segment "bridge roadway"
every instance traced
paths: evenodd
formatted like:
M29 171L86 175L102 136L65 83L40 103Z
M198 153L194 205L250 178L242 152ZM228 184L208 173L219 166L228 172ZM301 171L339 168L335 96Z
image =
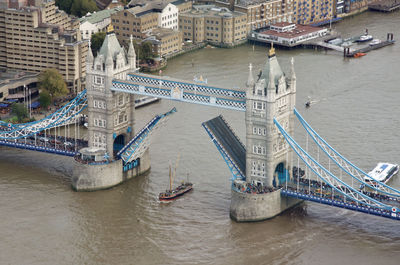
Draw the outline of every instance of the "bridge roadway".
M299 182L295 177L294 181L291 181L286 184L281 185L281 195L288 196L310 201L333 206L361 212L388 218L400 221L400 212L391 212L377 207L373 207L355 203L341 194L335 191L329 186L316 180L311 180L303 178ZM400 201L399 199L371 192L363 191L363 193L387 205L400 208Z
M74 156L78 154L77 150L88 146L88 142L84 140L60 136L55 137L54 135L45 135L42 133L36 137L32 136L25 138L16 139L11 141L4 140L0 140L0 145L5 146L36 151L68 156Z
M242 111L246 110L245 92L238 90L213 87L181 80L163 77L162 79L158 79L152 76L141 74L130 74L129 77L132 81L126 80L113 80L111 90L116 91L144 95L180 101L190 103L195 103L205 105L225 108Z
M210 137L218 142L214 144L216 144L218 148L221 148L226 152L230 159L237 169L241 171L242 176L245 176L246 168L246 151L245 147L226 122L221 115L203 123L203 126L207 127L209 133L211 133Z

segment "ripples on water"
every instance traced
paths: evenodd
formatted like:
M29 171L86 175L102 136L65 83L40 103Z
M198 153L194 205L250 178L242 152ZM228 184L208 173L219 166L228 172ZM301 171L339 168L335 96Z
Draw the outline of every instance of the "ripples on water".
M222 113L241 139L244 139L244 113L165 101L137 111L137 129L143 125L157 113L162 113L175 106L178 110L161 130L154 135L151 151L152 169L150 173L109 190L78 194L70 189L67 176L70 169L70 159L3 148L0 154L0 208L2 219L0 223L0 264L267 264L397 264L400 257L400 231L396 222L376 217L311 203L306 203L269 221L254 223L235 223L229 219L230 189L230 173L216 149L202 128L201 123ZM400 163L398 148L399 131L400 65L399 59L400 49L397 44L372 52L360 59L344 59L335 52L303 50L276 50L282 68L288 73L291 56L295 57L298 108L307 121L336 148L363 169L370 170L379 160ZM171 60L164 74L189 80L200 73L214 85L242 87L247 78L248 63L253 63L255 75L265 62L266 47L245 45L234 49L206 49ZM333 26L346 37L362 33L366 27L371 34L384 39L387 31L394 32L395 38L399 37L400 15L396 12L390 14L366 13ZM159 203L156 196L168 186L168 163L174 163L179 152L182 156L178 169L179 180L186 179L187 172L195 186L194 191L171 203ZM302 107L309 96L318 102L309 109ZM400 180L398 176L391 184L399 188Z

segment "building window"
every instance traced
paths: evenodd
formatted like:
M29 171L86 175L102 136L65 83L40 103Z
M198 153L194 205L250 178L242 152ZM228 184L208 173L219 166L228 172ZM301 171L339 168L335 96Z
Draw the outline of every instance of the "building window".
M266 148L264 146L258 145L253 145L253 153L256 154L261 155L265 155L266 153Z
M103 77L95 76L94 79L94 83L98 85L102 85L104 81Z
M251 175L254 176L265 177L265 163L261 161L253 161L252 164Z
M265 110L266 105L265 102L261 102L255 101L253 103L253 108L257 110Z

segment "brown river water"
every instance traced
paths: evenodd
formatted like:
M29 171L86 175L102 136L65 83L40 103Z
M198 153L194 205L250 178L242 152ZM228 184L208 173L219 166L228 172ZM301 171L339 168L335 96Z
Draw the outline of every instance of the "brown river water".
M153 135L151 148L152 168L150 173L108 190L93 192L75 192L71 190L68 174L71 169L71 159L67 158L0 147L0 264L316 264L400 264L400 222L308 202L269 221L253 223L236 223L229 218L230 191L230 173L222 158L202 127L201 123L221 113L243 141L245 136L244 113L171 101L163 101L138 110L136 129L140 128L157 113L166 112L175 105L178 110L160 130ZM305 119L334 147L366 172L380 161L400 163L400 47L398 43L372 52L359 59L344 59L340 53L303 49L285 50L277 49L278 60L285 71L289 72L290 58L294 56L297 79L297 106ZM253 63L256 74L266 60L266 47L244 45L233 49L206 48L171 60L162 75L192 80L193 76L201 74L208 79L209 84L242 88L247 79L248 63ZM395 39L400 39L400 12L385 14L368 12L333 25L345 38L363 33L366 27L372 35L385 40L387 32L393 32ZM178 181L189 175L195 186L192 192L171 203L159 203L156 196L168 187L168 164L174 162L179 152L181 156L178 169ZM308 109L303 108L308 96L318 102ZM391 184L400 189L400 179L398 175Z

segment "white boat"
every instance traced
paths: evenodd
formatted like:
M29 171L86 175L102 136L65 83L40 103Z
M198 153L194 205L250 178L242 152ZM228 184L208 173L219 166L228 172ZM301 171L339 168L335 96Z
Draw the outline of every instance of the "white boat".
M368 44L371 46L377 45L377 44L381 43L381 40L379 39L374 39Z
M387 183L399 170L399 166L400 165L381 162L377 164L377 165L373 170L368 173L368 176L365 176L364 179L365 182L370 184L374 186L377 186L376 180L383 183Z
M361 37L357 40L355 41L360 42L364 42L372 40L374 38L370 35L367 34L360 36Z
M147 96L143 96L145 97L137 98L135 101L135 108L139 108L149 104L154 103L160 100L159 98Z

